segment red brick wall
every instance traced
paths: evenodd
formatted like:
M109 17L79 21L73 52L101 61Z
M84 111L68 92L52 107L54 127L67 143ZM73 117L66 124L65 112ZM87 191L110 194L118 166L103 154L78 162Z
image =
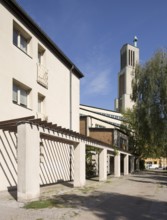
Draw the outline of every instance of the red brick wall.
M86 135L86 118L80 118L80 134Z
M113 132L110 130L103 130L103 131L99 129L90 129L90 137L91 137L95 139L99 140L105 143L112 145L113 143Z

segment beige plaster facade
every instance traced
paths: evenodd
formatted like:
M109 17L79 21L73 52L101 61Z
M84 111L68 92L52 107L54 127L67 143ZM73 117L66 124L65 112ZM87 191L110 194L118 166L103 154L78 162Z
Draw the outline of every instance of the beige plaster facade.
M167 157L161 157L159 158L148 158L144 159L145 163L145 168L148 169L153 169L160 168L164 169L167 168Z
M16 4L11 1L4 1L0 1L0 30L1 28L0 43L1 47L0 54L0 101L1 105L0 116L0 121L9 119L34 115L38 118L42 118L46 120L54 122L64 127L79 131L79 119L80 85L80 79L83 75L75 66L57 47L51 40L46 37L36 24L31 20L18 8Z
M79 132L79 114L80 92L80 80L83 76L80 70L72 62L57 46L21 8L16 2L9 0L0 0L0 27L1 31L0 38L0 101L1 105L0 114L0 122L13 119L31 116L35 116L36 119L40 119L51 122L67 129ZM65 181L69 180L70 176L68 172L69 164L64 165L56 164L55 160L60 161L69 160L69 155L70 149L69 144L56 142L46 142L32 137L36 134L35 129L31 132L30 136L27 136L27 132L22 133L23 141L18 140L17 132L0 129L0 174L1 178L0 183L0 190L13 189L20 181L19 190L24 190L20 185L24 184L22 180L25 177L18 178L18 172L26 175L29 173L30 165L36 166L34 162L39 160L39 154L35 159L32 148L26 149L21 148L25 145L40 145L40 141L43 145L45 162L45 166L41 165L40 169L38 168L40 175L39 181L40 185L51 184L61 179ZM24 166L18 166L19 148L26 151L21 155L30 158L30 163L22 157L23 163L25 160L27 170L22 170ZM51 172L57 167L59 169L56 174ZM28 191L28 185L23 188Z

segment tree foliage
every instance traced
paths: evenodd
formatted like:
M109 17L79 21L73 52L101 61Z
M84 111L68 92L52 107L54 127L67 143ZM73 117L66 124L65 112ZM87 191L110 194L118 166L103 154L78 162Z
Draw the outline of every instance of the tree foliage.
M131 98L135 103L133 110L128 110L124 116L127 122L128 122L127 129L133 131L133 139L135 147L137 148L133 148L138 151L138 154L143 154L146 156L150 155L160 156L167 152L167 51L160 51L156 52L154 56L147 62L143 65L137 66L135 70L135 76L132 83L132 94Z

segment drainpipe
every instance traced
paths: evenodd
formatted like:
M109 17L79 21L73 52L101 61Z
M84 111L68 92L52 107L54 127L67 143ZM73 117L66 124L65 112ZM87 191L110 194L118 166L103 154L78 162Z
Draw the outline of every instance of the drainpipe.
M69 114L70 112L69 117L69 129L72 130L72 72L74 68L74 66L73 64L70 70L69 83ZM70 144L70 181L72 181L72 147Z
M74 66L73 64L70 70L70 74L69 87L69 100L70 98L69 103L70 116L70 120L69 118L70 121L69 122L69 129L72 130L72 72L74 68Z

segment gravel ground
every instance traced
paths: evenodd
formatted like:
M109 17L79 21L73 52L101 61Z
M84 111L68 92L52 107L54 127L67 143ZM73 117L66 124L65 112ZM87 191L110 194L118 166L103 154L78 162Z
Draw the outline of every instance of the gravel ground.
M23 204L19 203L14 199L15 195L15 192L11 193L3 192L0 193L0 220L68 220L72 219L77 220L101 220L99 219L110 220L163 220L167 220L167 173L160 171L145 171L126 176L122 176L119 178L109 177L106 182L99 182L95 180L91 181L89 180L84 188L77 189L73 188L71 183L58 184L54 186L45 187L41 188L41 198L44 199L51 198L54 202L54 207L41 209L25 209Z

